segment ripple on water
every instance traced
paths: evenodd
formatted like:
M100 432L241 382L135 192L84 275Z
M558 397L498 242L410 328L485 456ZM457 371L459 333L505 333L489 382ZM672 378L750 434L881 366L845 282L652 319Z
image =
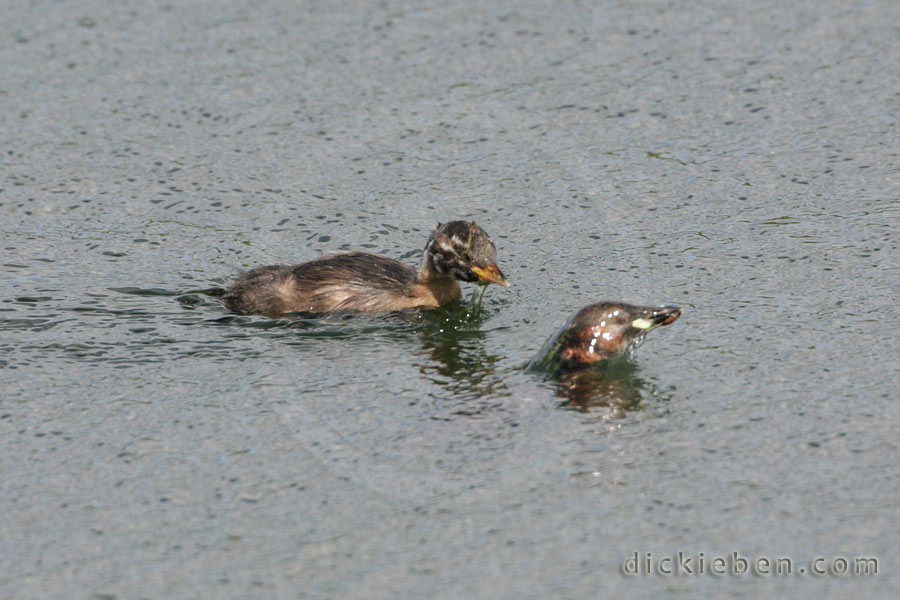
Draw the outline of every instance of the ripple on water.
M8 316L0 320L0 330L16 332L21 336L7 347L12 359L6 362L22 365L44 363L53 358L65 363L110 364L119 368L186 359L238 360L256 359L272 351L265 340L278 340L280 347L302 352L319 352L326 341L354 341L371 351L394 344L422 344L426 355L445 367L424 369L440 384L461 392L460 381L482 379L481 368L498 361L473 347L472 340L483 340L484 332L479 330L485 319L499 309L486 307L479 315L463 304L451 310L398 312L383 315L339 314L324 317L298 314L275 318L229 314L220 303L223 288L184 290L156 287L112 287L106 289L114 294L93 293L76 300L46 295L19 296ZM471 386L471 393L496 390L496 384L486 387ZM467 377L453 377L456 368ZM44 337L54 328L59 332L49 338ZM476 359L461 358L473 351ZM217 333L213 336L203 336L203 330Z

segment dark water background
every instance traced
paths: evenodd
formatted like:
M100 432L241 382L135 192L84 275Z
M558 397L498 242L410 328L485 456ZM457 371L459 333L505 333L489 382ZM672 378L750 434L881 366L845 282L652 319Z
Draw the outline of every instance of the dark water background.
M5 2L0 27L0 457L0 590L4 598L447 597L898 597L898 451L900 139L900 3L839 1L414 3L410 2L282 2L108 3ZM480 319L467 318L462 306L434 313L301 321L231 316L205 289L224 286L238 269L350 249L370 250L414 262L435 222L473 217L493 236L512 288L490 288ZM520 368L575 309L601 299L680 304L687 310L678 323L654 333L591 408L567 408L567 390ZM817 557L878 557L878 576L622 576L619 566L633 551L660 557L676 553L793 558L796 570Z

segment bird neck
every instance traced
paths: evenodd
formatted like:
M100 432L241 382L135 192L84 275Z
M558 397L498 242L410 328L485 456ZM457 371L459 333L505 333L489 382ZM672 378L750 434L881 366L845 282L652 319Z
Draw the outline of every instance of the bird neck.
M424 256L422 265L417 276L417 281L421 283L432 283L453 282L452 278L444 274L439 273L435 267L432 256L427 250Z
M417 290L416 294L430 297L428 305L433 306L441 306L460 299L462 294L460 284L454 279L438 272L435 268L430 255L426 254L423 264L417 276L416 285Z

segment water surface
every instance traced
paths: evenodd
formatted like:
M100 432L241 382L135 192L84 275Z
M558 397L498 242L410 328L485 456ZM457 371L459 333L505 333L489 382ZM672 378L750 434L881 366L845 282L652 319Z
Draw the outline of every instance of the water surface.
M196 3L186 8L140 3L9 6L0 47L3 150L0 160L0 385L0 526L0 590L12 598L78 597L546 597L896 596L897 517L898 254L898 5L889 2L611 3L417 5ZM283 319L231 316L208 290L225 286L239 269L361 248L414 262L435 223L474 217L494 238L510 288L491 287L478 319L459 306L429 314ZM653 333L621 372L600 382L591 402L573 403L569 389L522 368L555 330L580 307L602 299L684 306L680 321ZM817 557L879 557L877 577L622 576L620 566L634 551L659 557L678 553L793 558L798 569Z

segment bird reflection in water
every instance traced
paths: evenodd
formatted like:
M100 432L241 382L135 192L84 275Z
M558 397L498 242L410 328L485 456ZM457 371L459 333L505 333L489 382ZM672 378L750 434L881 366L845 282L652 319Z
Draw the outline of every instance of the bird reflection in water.
M648 331L672 323L681 315L681 309L673 306L638 306L617 302L600 302L583 308L553 336L549 339L530 365L530 369L547 373L556 381L556 393L564 399L563 406L587 410L596 407L608 407L612 416L638 408L642 399L649 393L655 393L654 387L638 375L638 368L629 359Z
M455 414L471 415L479 413L486 409L485 402L492 403L491 397L506 387L501 376L497 372L497 365L500 361L500 357L487 351L485 344L485 332L480 329L486 315L478 299L466 306L460 305L449 311L430 311L421 315L418 331L426 358L419 367L423 374L446 391L448 397L461 404Z
M638 375L639 368L626 356L617 356L589 367L573 371L565 371L554 374L557 395L564 400L559 406L586 411L590 411L607 407L609 416L620 416L626 412L638 409L643 399L650 395L657 394L654 386Z

